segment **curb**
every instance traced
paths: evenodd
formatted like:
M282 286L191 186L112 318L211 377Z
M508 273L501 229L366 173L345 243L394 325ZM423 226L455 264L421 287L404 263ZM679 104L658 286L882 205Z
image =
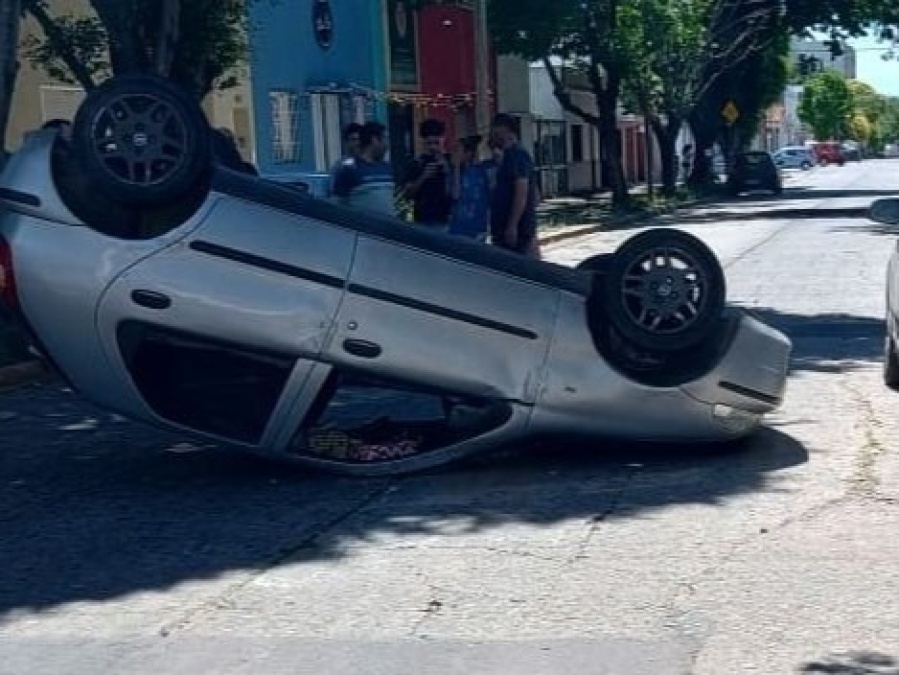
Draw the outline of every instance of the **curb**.
M699 198L679 205L670 212L662 213L641 213L628 216L611 217L604 222L590 225L564 227L562 232L550 233L538 237L540 245L552 244L574 238L585 236L603 231L610 231L619 226L631 225L636 223L650 221L662 217L676 215L677 211L686 208L692 208L707 203L717 201L712 198Z
M41 361L32 360L0 368L0 391L19 387L40 381L49 376L49 371Z

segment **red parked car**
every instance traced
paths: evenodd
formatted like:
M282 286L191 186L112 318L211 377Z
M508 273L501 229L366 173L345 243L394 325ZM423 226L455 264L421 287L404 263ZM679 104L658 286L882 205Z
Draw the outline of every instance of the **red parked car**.
M835 164L842 166L846 163L846 158L840 143L834 141L830 142L825 142L815 143L812 147L819 164L825 166L829 164Z

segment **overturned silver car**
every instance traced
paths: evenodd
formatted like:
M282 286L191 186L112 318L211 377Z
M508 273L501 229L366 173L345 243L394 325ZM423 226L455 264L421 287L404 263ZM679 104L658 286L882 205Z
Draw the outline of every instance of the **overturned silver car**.
M421 470L537 435L571 434L653 441L721 441L747 436L783 401L791 345L785 336L725 302L725 277L718 261L701 240L674 229L649 230L628 240L616 252L588 260L575 269L525 258L495 248L417 229L399 221L350 211L285 187L214 164L208 124L197 104L164 81L147 75L112 78L87 97L75 118L70 142L53 131L38 132L11 158L0 177L0 281L3 299L29 332L38 351L87 399L126 416L274 457L343 473L370 475Z

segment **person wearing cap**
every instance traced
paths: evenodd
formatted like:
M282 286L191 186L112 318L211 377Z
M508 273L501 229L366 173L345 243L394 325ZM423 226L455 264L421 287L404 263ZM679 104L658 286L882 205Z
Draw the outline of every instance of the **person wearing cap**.
M448 232L452 235L475 239L482 242L486 241L489 228L490 208L490 173L486 162L478 162L478 150L483 137L475 135L460 140L453 158L451 184L453 207Z

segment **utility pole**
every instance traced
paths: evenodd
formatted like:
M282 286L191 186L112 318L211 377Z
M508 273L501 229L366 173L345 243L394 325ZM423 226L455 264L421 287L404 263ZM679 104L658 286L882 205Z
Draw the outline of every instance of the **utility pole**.
M490 75L490 48L487 24L487 0L473 0L473 15L475 27L475 44L476 94L476 125L478 134L487 137L490 123L490 102L489 97Z

